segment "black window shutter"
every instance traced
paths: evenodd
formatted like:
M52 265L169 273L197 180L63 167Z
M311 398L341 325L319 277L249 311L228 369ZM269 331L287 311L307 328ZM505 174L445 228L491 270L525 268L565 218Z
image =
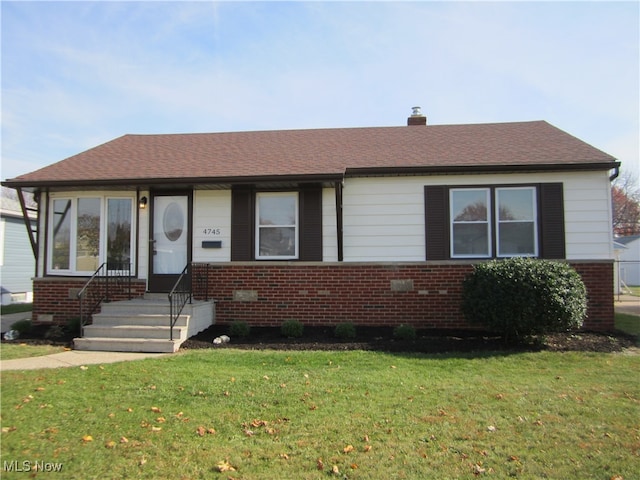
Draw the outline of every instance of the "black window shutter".
M565 241L564 205L563 198L563 183L544 183L539 186L539 212L540 224L539 229L540 233L540 257L547 259L566 259Z
M231 261L248 261L253 260L254 254L253 248L254 244L254 195L252 189L246 188L232 188L231 216Z
M300 188L299 196L299 260L304 261L323 261L322 228L322 187L319 185Z
M426 260L444 260L449 258L449 209L448 188L445 186L425 186L425 198Z

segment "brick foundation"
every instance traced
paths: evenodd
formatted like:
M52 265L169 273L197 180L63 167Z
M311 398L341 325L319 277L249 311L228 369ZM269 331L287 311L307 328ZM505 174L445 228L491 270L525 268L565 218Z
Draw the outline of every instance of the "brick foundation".
M234 262L221 264L194 264L194 288L196 298L203 298L207 287L208 298L217 300L216 322L224 324L241 319L255 326L280 326L285 319L297 319L308 325L332 325L349 321L362 325L378 325L391 326L409 324L419 328L450 329L466 329L471 327L464 319L459 309L462 291L462 280L472 269L472 265L459 262L430 262L399 264L363 263L301 263ZM65 324L68 320L79 316L79 305L76 294L86 282L86 278L58 277L47 277L34 280L33 322ZM613 286L613 262L570 262L581 276L588 290L588 315L584 326L584 330L611 331L614 327ZM145 280L132 280L132 297L141 296L145 290Z
M462 281L473 265L455 262L431 262L404 264L356 263L253 263L194 264L196 296L204 296L204 276L208 282L208 297L217 300L216 315L218 323L228 323L239 319L255 326L279 326L286 319L297 319L308 325L332 325L349 321L362 325L379 325L392 326L409 323L417 328L466 329L471 327L464 319L459 309L462 291ZM613 264L609 262L571 262L582 277L588 291L588 315L584 325L585 330L611 331L614 327L613 292Z
M80 317L79 302L76 296L86 283L88 278L62 277L46 277L33 279L33 304L32 319L35 324L49 323L65 325L69 320ZM131 280L132 297L143 296L146 286L146 282L142 280ZM117 293L111 296L111 300L120 300L128 298L128 294Z

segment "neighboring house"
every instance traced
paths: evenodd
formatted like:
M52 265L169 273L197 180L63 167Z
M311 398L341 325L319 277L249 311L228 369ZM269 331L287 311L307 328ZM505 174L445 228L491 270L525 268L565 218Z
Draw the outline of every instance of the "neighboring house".
M3 187L0 199L0 272L1 304L6 305L19 302L31 302L33 297L32 290L33 283L32 279L35 273L35 260L33 251L29 243L29 235L25 226L24 215L14 190ZM36 216L34 211L27 210L27 216L34 227ZM27 204L31 207L35 206L29 199Z
M640 235L632 235L634 236L619 237L614 240L626 248L620 249L619 260L619 265L620 279L623 283L622 286L640 286Z
M216 299L217 322L244 320L254 325L277 326L285 319L298 319L308 325L330 325L348 321L363 325L411 324L419 328L468 328L459 310L462 281L476 262L519 255L568 261L581 274L589 293L587 329L613 329L613 255L610 181L617 175L619 163L611 156L543 121L469 125L426 125L426 118L416 109L405 126L163 135L126 135L39 170L5 181L4 185L39 194L38 260L34 289L34 319L62 321L78 312L75 293L103 262L130 261L136 292L167 292L188 263L192 267L194 295Z

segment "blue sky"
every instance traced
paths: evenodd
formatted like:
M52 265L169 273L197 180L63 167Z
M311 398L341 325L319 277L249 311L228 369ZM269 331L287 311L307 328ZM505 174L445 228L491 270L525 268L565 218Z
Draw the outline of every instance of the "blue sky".
M38 169L127 133L171 133L405 125L413 105L420 105L430 124L450 124L545 120L616 157L626 169L639 170L640 97L640 4L636 2L229 2L21 2L2 1L2 180Z

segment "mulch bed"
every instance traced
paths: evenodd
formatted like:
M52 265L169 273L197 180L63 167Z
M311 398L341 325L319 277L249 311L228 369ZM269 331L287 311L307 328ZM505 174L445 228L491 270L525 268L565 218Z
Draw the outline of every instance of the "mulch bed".
M181 350L220 348L232 348L254 350L288 350L292 351L315 350L337 351L360 350L406 353L428 353L510 351L562 351L619 352L629 349L637 351L635 337L619 332L604 333L583 331L549 335L533 338L530 342L513 345L506 345L501 337L484 332L472 331L435 331L431 330L417 331L417 339L404 341L393 338L393 328L379 327L357 327L356 339L342 340L334 336L333 327L305 327L303 336L299 338L287 338L282 336L279 328L253 327L249 336L245 338L233 337L229 343L217 345L212 340L222 335L228 335L229 327L225 325L215 325L182 343ZM72 347L75 335L67 332L54 338L48 337L48 327L34 327L30 333L12 341L0 340L4 343L25 343L33 345L56 345Z
M368 350L372 351L432 353L500 351L537 351L541 350L562 351L619 352L635 346L635 337L619 332L605 334L596 332L578 332L549 335L532 339L531 342L514 345L506 345L501 337L478 331L435 331L431 330L419 331L415 340L398 340L393 337L393 328L377 327L358 327L356 339L344 340L336 338L331 327L305 327L303 337L294 339L282 337L279 328L261 328L253 327L249 336L245 338L231 338L229 343L217 345L212 342L217 337L228 334L228 327L220 325L211 327L182 344L181 349L223 348L233 348L257 350L267 349L284 350L332 350L336 351L355 350Z

